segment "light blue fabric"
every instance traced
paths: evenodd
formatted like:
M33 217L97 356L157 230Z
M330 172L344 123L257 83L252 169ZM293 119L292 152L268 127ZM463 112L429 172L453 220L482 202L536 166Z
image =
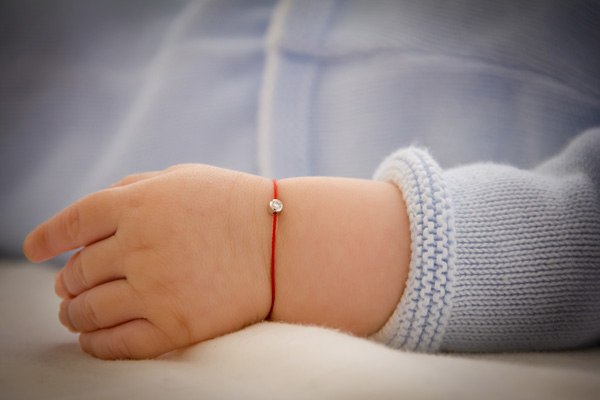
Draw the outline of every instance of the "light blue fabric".
M263 124L259 128L273 143L268 166L269 175L284 177L297 174L336 175L369 178L382 159L394 149L414 144L428 148L443 167L481 161L494 161L529 168L560 151L571 139L586 129L600 124L600 58L596 56L600 43L600 5L596 2L500 1L340 1L326 0L317 2L287 1L280 3L271 23L267 39L268 52L261 107Z
M410 219L412 252L409 276L404 295L394 314L374 339L395 347L423 351L521 351L566 349L599 343L600 334L600 128L581 135L564 152L532 171L492 163L476 164L443 171L426 152L416 149L399 150L384 161L376 173L376 178L395 183L402 191Z
M0 25L4 33L0 37L0 219L0 253L19 257L24 236L38 224L79 198L116 182L128 174L163 169L178 163L199 162L258 174L256 129L257 105L264 59L263 37L269 23L273 1L197 1L168 0L147 2L95 1L58 0L53 2L9 0L0 2Z
M0 24L7 33L0 40L0 217L4 226L0 233L0 253L18 255L23 236L38 223L85 194L102 188L131 173L161 169L176 163L200 162L278 178L302 175L329 175L368 178L384 157L397 148L413 144L427 147L443 167L478 161L496 161L529 168L559 151L576 134L600 123L600 60L595 56L600 45L599 5L592 1L555 2L407 1L281 1L165 1L123 4L119 1L90 1L84 6L73 0L59 0L51 3L8 0L1 3Z

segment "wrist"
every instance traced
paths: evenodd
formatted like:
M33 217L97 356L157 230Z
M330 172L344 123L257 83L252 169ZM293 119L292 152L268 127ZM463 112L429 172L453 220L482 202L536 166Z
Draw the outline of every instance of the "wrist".
M278 181L279 195L286 208L278 217L277 240L275 259L276 267L275 278L277 293L272 319L286 322L321 325L344 330L360 335L369 335L383 326L399 302L407 278L410 255L410 238L408 218L401 194L395 186L385 182L338 178L296 178Z
M226 228L230 233L232 246L236 247L241 250L242 257L236 258L234 262L240 262L250 275L249 284L245 286L249 292L249 296L240 296L240 301L245 302L250 300L251 304L239 305L249 311L245 317L244 325L247 325L261 321L267 317L271 304L270 251L272 222L268 207L269 202L272 198L272 183L269 179L254 175L242 174L235 184L236 187L232 190L230 198L234 205L233 210L235 214L226 216ZM236 252L236 249L230 249L229 252Z

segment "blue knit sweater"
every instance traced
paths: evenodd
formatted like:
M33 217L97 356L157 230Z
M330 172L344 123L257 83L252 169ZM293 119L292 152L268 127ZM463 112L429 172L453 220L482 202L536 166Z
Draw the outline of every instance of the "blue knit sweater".
M376 179L394 182L402 191L410 219L412 253L409 276L405 292L395 312L374 339L395 347L421 351L451 350L456 351L500 351L572 348L596 343L600 337L600 129L582 134L559 155L531 171L496 164L478 164L442 171L426 151L413 148L398 151L384 161L376 173Z

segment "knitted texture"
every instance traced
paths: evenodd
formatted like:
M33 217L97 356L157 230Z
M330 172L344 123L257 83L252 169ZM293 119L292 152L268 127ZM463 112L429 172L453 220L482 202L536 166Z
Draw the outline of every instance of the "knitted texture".
M558 156L530 172L507 166L491 164L470 165L441 173L433 161L421 150L411 149L399 151L383 162L375 178L394 182L402 190L411 222L412 256L407 286L398 308L384 327L374 338L395 347L425 351L445 350L458 351L508 351L565 349L597 343L600 334L600 129L583 134Z
M393 181L401 190L405 200L410 221L411 239L411 265L404 295L401 302L390 320L373 338L391 346L421 351L434 351L438 349L445 332L452 306L451 299L455 249L454 226L449 197L442 180L440 168L425 151L414 149L400 150L385 161L375 175L376 179Z

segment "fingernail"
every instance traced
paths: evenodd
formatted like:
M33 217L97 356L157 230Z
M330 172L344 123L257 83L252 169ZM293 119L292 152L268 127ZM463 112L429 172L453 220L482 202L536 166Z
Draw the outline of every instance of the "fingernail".
M34 252L31 243L30 235L27 235L23 243L23 247L22 247L24 255L31 261L33 261Z
M59 316L59 320L69 331L74 333L76 332L72 326L71 323L68 313L68 305L69 301L65 300L60 303Z
M56 295L61 298L65 299L70 297L64 286L64 285L62 277L62 270L56 274L55 279L55 283L54 287Z

